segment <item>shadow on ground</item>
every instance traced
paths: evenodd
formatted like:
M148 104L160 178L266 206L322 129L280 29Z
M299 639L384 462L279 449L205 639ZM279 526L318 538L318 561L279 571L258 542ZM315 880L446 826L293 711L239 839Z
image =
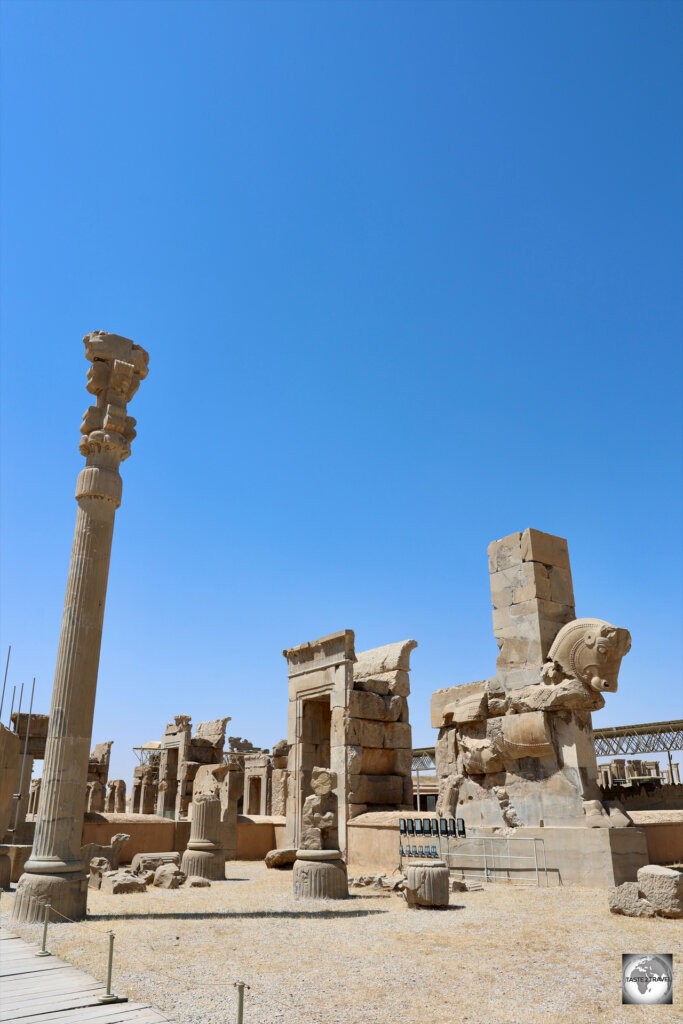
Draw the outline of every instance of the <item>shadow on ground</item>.
M251 919L274 918L307 918L311 919L352 918L365 917L388 913L388 911L371 909L366 910L332 911L328 910L314 911L298 911L292 910L272 911L255 911L241 912L237 911L191 912L108 914L88 914L85 921L117 921L153 919L182 919L191 920L240 918Z

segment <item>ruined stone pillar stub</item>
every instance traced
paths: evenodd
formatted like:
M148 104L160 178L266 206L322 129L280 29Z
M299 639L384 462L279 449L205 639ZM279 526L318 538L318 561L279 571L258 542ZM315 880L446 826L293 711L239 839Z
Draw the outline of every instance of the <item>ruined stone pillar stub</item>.
M140 346L121 336L97 330L84 336L85 356L92 364L88 372L87 389L97 400L83 416L79 449L87 464L79 474L76 489L78 507L57 658L39 807L32 852L18 886L13 916L18 920L35 920L40 914L40 903L48 902L57 910L76 920L84 917L87 897L87 875L80 854L89 756L105 602L115 513L121 502L120 463L128 457L135 434L135 420L127 415L127 405L147 375L148 355Z

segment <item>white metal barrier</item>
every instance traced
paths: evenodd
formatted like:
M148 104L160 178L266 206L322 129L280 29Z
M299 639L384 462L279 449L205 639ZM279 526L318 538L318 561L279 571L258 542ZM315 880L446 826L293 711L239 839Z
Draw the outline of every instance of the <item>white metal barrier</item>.
M548 887L548 874L544 841L541 837L471 836L450 846L449 850L442 854L450 869L464 878L472 878L489 882L503 881L533 883L540 887L542 876L544 886Z

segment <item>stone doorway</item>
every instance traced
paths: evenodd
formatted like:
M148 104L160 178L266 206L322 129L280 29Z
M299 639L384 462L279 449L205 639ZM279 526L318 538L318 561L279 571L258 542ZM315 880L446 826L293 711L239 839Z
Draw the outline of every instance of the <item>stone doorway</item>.
M249 784L247 804L247 815L259 815L261 812L261 777L250 777Z
M178 788L178 777L179 748L177 747L168 747L165 752L166 765L165 768L165 781L160 786L160 794L162 797L162 815L167 818L175 818L176 801Z
M331 707L330 694L324 694L302 701L301 760L301 807L308 796L312 794L311 779L313 767L330 768Z

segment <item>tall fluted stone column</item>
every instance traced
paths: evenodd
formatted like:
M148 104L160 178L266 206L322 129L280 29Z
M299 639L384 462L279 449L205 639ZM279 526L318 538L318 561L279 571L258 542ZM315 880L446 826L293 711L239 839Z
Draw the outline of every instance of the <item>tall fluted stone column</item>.
M127 405L147 373L148 353L129 339L100 331L84 336L85 356L92 364L88 372L87 389L97 400L84 414L79 448L87 463L79 475L76 488L78 507L57 659L37 821L32 852L18 884L13 914L19 922L42 918L39 903L46 903L73 920L83 919L86 909L88 869L80 857L89 757L104 612L115 512L120 504L122 488L118 465L130 455L130 446L135 434L135 419L127 415Z

